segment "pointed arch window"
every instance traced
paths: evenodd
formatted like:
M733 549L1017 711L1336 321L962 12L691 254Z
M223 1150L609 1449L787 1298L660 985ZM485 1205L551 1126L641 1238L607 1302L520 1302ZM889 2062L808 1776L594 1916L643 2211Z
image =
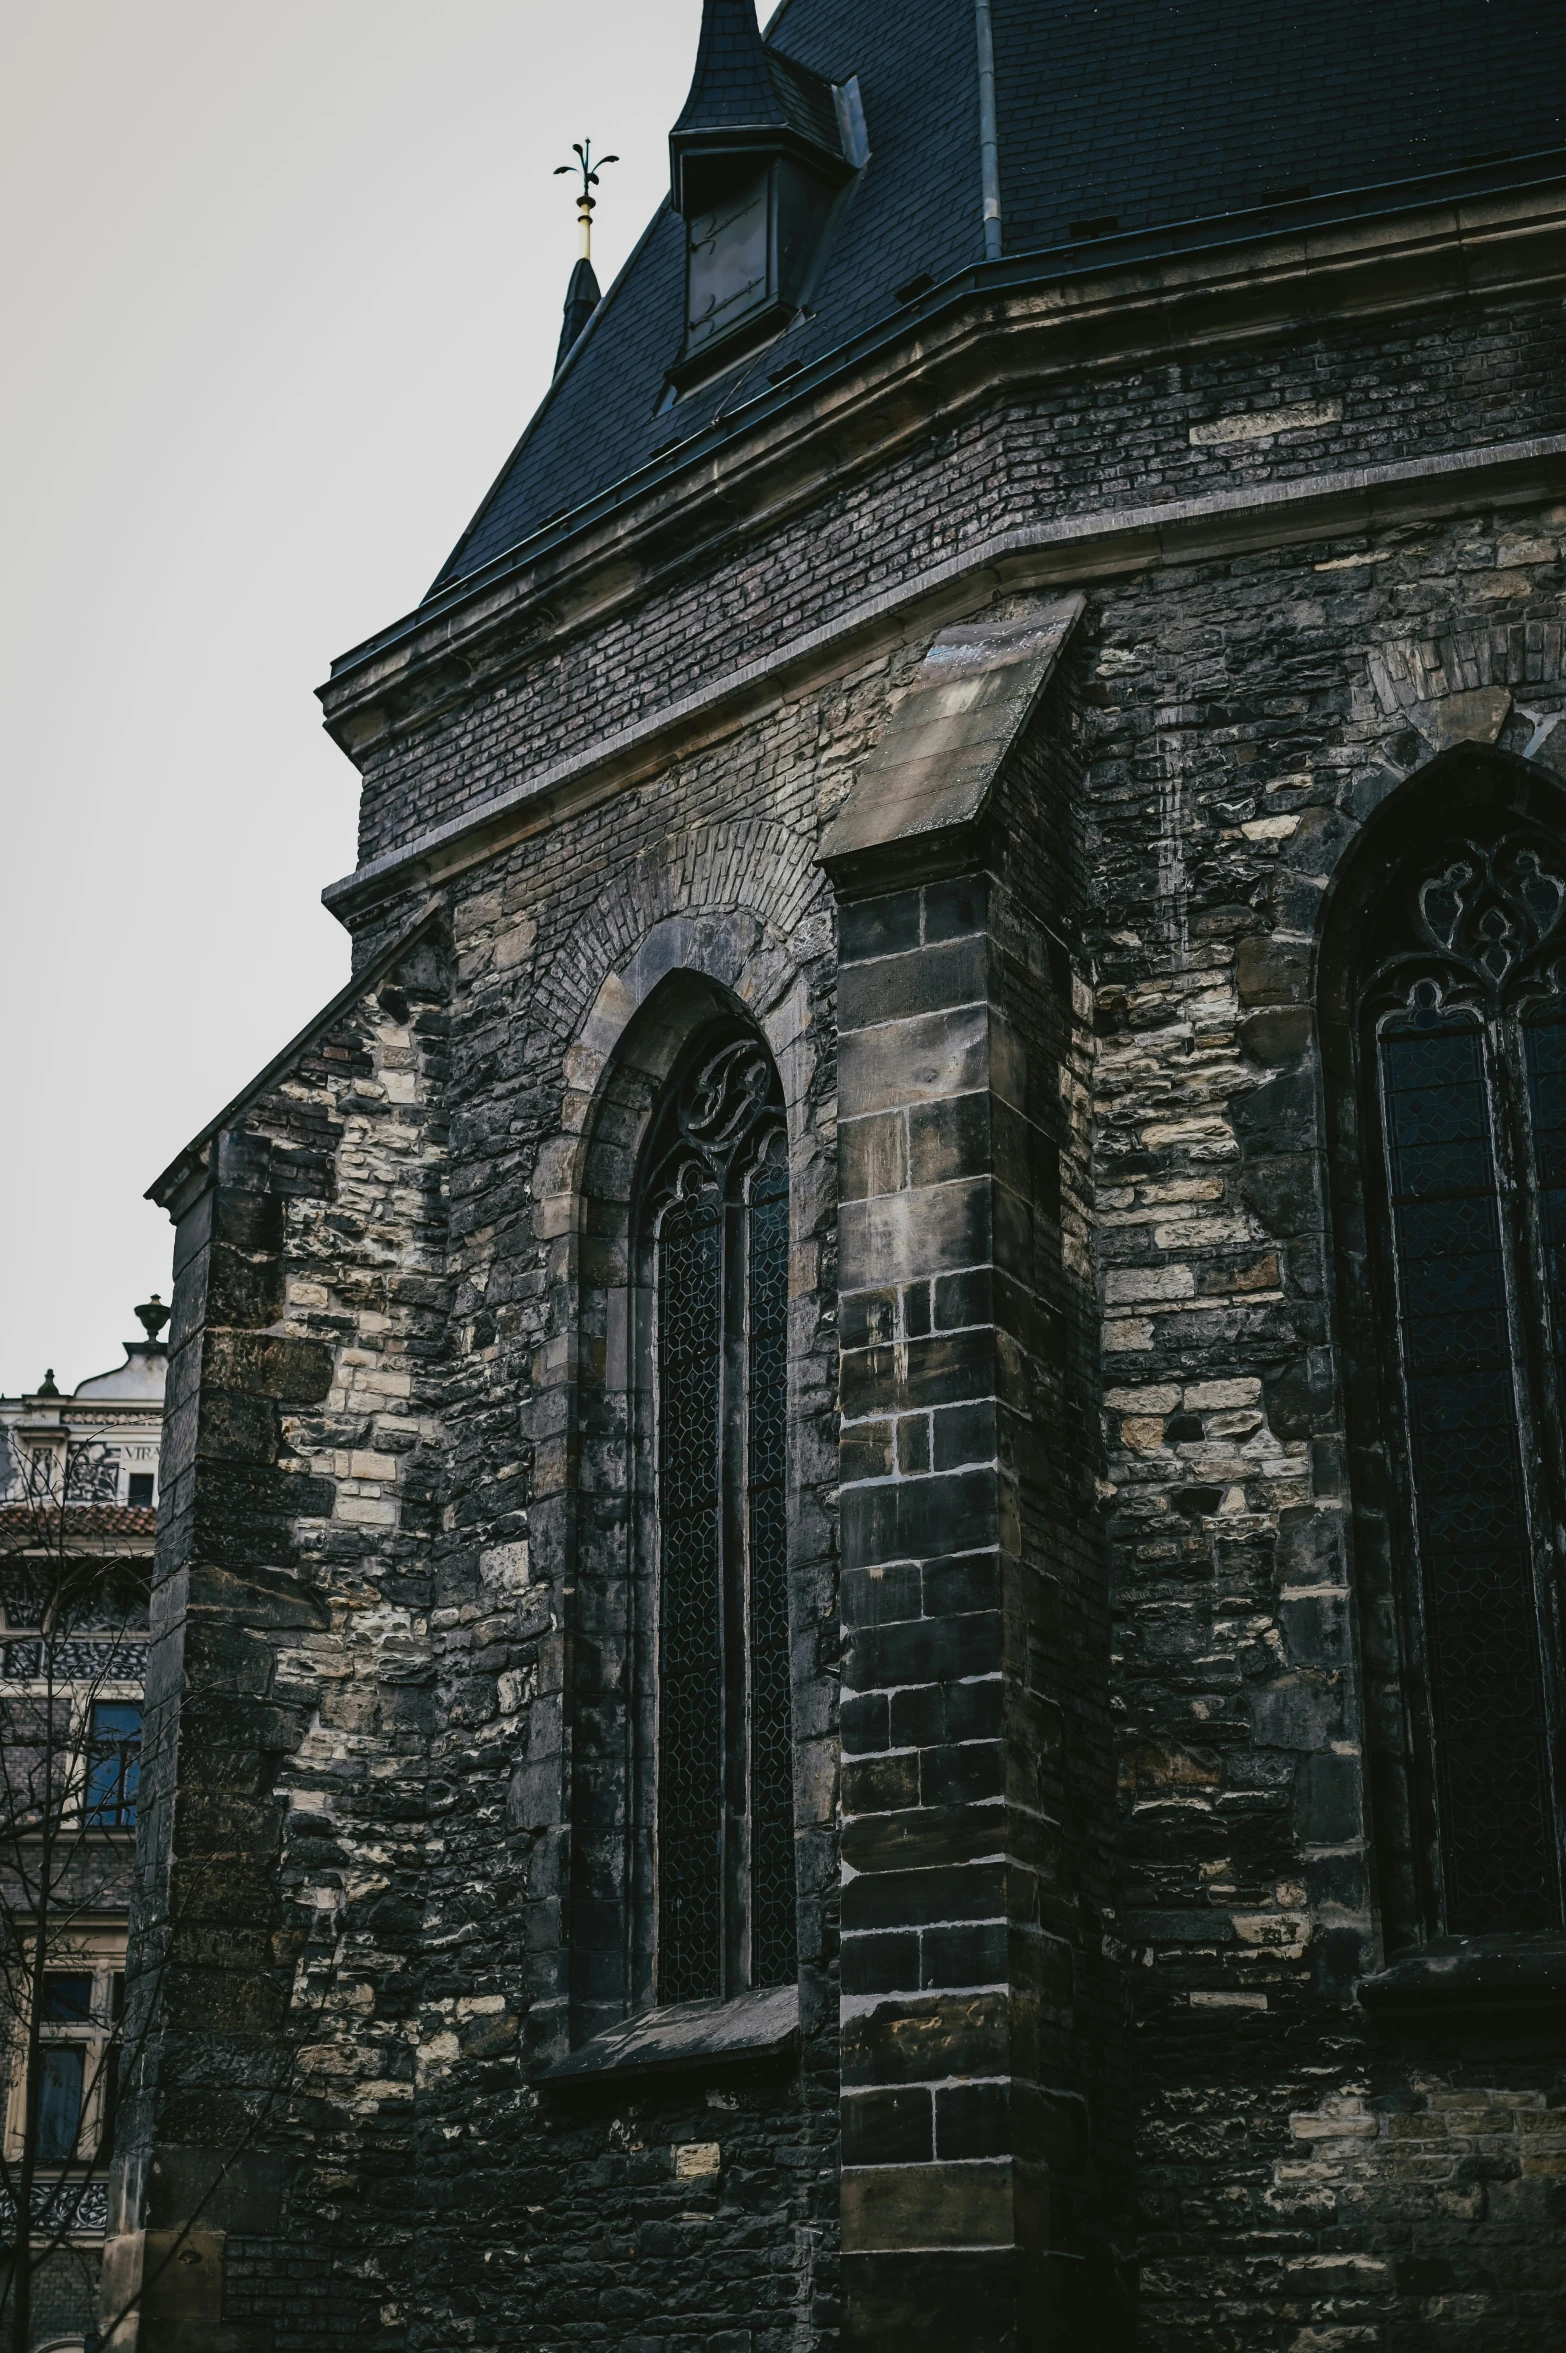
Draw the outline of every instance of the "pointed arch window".
M639 1190L640 1223L651 1253L655 1551L654 1996L662 2004L717 1997L792 1982L797 1968L786 1520L788 1181L781 1089L771 1057L753 1032L708 1033L673 1081L648 1139Z
M1561 1436L1566 1347L1566 843L1511 811L1438 839L1390 870L1362 937L1355 1015L1365 1207L1374 1256L1374 1317L1393 1481L1390 1498L1412 1780L1412 1826L1428 1931L1533 1933L1561 1928L1563 1818L1559 1614L1566 1479Z

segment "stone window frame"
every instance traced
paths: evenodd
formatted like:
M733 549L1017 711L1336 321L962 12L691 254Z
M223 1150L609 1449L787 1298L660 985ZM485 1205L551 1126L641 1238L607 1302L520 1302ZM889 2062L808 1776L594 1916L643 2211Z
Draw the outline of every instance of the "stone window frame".
M122 2018L115 1984L122 1988L127 1964L128 1928L120 1925L77 1926L46 1950L45 1976L84 1975L92 1980L89 2012L79 2020L40 2024L42 2042L79 2049L84 2053L83 2080L75 2153L67 2160L39 2161L42 2174L71 2186L80 2176L105 2175L104 2137L118 2104L115 2074L121 2059ZM7 2068L4 2122L5 2159L10 2166L21 2163L26 2109L26 2037L18 2020L18 2037ZM102 2236L101 2226L82 2217L73 2236ZM30 1946L25 1961L31 1966Z
M1358 943L1373 909L1400 870L1429 861L1432 843L1464 829L1534 828L1566 846L1566 792L1549 772L1509 753L1466 742L1418 769L1393 790L1369 818L1331 883L1319 936L1315 993L1324 1084L1326 1162L1336 1282L1337 1348L1348 1452L1350 1512L1362 1672L1366 1780L1375 1883L1385 1953L1415 1953L1449 1943L1441 1897L1443 1867L1434 1801L1434 1734L1421 1668L1419 1599L1413 1589L1412 1516L1390 1298L1391 1271L1386 1238L1377 1116L1366 1101L1374 1079L1363 1067ZM1549 1460L1547 1482L1566 1499L1566 1459L1543 1433L1525 1431ZM1546 1732L1554 1747L1557 1790L1566 1785L1560 1766L1562 1711L1546 1699ZM1557 1598L1552 1658L1557 1671L1564 1659ZM1544 1932L1555 1944L1563 1941L1560 1928Z
M671 1076L699 1029L739 1018L759 1031L780 1077L789 1150L791 1263L816 1231L832 1139L814 1133L810 1091L816 1060L805 977L776 936L749 910L674 916L655 926L625 965L606 978L567 1058L563 1132L540 1157L534 1184L541 1229L552 1237L557 1340L542 1367L531 1419L540 1438L558 1432L565 1563L565 1648L561 1697L561 1798L568 1859L563 1885L564 2007L539 2054L555 2062L647 2011L653 2000L648 1941L636 1922L634 1857L628 1811L632 1679L648 1672L627 1644L633 1516L628 1510L635 1445L633 1362L631 1255L636 1178L642 1143ZM810 1542L801 1525L795 1394L804 1367L793 1326L798 1276L791 1271L788 1514L796 1843L811 1837L808 1754L835 1711L835 1685L818 1660L814 1626L801 1604L800 1564ZM609 1711L587 1703L600 1692L614 1701ZM775 1995L751 1996L745 2001L777 2007Z

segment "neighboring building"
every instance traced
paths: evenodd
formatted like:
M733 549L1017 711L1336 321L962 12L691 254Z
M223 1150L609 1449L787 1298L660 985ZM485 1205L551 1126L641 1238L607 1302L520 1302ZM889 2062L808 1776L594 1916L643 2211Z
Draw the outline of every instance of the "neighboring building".
M0 1395L0 1505L18 1501L28 1488L28 1464L41 1458L63 1466L67 1439L77 1452L72 1474L76 1490L90 1486L90 1494L73 1491L71 1500L125 1506L135 1510L155 1510L168 1348L159 1336L170 1316L157 1294L135 1312L145 1328L142 1337L124 1342L125 1361L119 1366L81 1382L67 1398L58 1391L51 1369L37 1391L10 1398Z
M359 867L326 895L354 936L354 979L158 1181L179 1233L131 2017L145 2044L117 2162L105 2308L137 2295L148 2352L610 2347L631 2353L1045 2346L1309 2353L1555 2347L1566 2324L1566 1671L1562 1627L1566 954L1566 64L1555 14L1525 3L786 0L763 44L748 0L709 0L670 192L424 603L334 667L326 723L364 776Z
M0 2330L14 2326L15 2302L9 2255L27 2132L26 2022L31 2005L28 1963L42 1922L44 1966L35 2138L39 2268L33 2284L30 2345L57 2353L77 2353L95 2334L119 2073L125 1954L137 1814L147 1613L167 1351L158 1336L169 1314L156 1298L137 1310L146 1336L125 1344L125 1363L62 1396L49 1372L36 1392L0 1401L0 2044L10 2056L0 2131Z

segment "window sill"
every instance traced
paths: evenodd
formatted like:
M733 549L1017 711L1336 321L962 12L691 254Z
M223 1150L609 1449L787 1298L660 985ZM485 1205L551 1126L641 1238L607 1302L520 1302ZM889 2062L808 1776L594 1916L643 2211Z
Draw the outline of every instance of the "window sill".
M799 1998L797 1985L744 1994L734 1999L698 2001L646 2011L602 2033L565 2057L539 2068L533 2079L552 2086L599 2078L648 2075L784 2058L797 2048L799 2033Z
M778 341L799 314L794 305L774 300L723 333L677 359L667 371L675 402L704 389L739 365L756 357L763 349Z
M1360 2002L1373 2018L1445 2017L1474 2014L1494 2016L1546 2009L1566 2010L1566 1938L1552 1937L1445 1937L1399 1958L1358 1986Z

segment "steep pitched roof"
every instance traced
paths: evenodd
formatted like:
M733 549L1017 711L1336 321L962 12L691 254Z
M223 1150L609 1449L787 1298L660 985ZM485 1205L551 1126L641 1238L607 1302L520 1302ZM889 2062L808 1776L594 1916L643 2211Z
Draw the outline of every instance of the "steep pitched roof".
M1244 210L1300 188L1317 198L1561 146L1566 140L1566 66L1553 9L1541 0L1052 0L993 0L997 57L997 106L1008 254L1069 240L1072 221L1111 215L1125 232Z
M1542 0L1161 0L993 0L1005 257L1047 253L1065 273L1182 225L1307 203L1314 216L1415 200L1417 181L1566 147L1566 50ZM745 34L746 0L718 0L705 32L727 44L692 85L701 112L723 103L786 110L786 76L757 60L793 60L832 83L859 76L871 157L841 206L808 311L782 338L707 386L667 407L668 371L679 350L684 310L684 223L661 207L430 592L473 573L714 425L724 425L773 384L895 317L901 290L922 277L939 284L983 262L974 0L785 0L762 45Z

